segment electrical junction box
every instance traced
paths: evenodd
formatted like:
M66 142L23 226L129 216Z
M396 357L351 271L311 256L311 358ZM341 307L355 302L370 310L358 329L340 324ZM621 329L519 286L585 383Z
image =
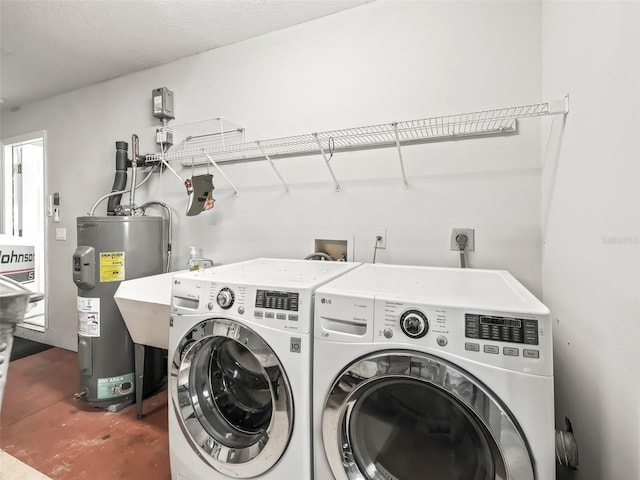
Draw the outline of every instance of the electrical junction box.
M166 87L163 87L152 90L153 110L153 116L160 119L174 119L175 117L174 113L173 92Z
M162 129L156 129L156 143L164 145L166 147L173 146L173 133L164 128Z

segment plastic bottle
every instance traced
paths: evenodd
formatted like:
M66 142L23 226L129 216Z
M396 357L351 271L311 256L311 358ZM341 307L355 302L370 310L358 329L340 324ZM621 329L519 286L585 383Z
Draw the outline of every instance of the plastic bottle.
M188 269L191 271L196 271L201 269L213 267L214 265L213 260L206 258L198 257L198 251L195 246L191 246L189 252L189 258L187 264Z
M191 271L195 271L199 270L200 266L197 256L197 250L195 246L191 246L190 249L189 254L189 258L187 264L189 270Z

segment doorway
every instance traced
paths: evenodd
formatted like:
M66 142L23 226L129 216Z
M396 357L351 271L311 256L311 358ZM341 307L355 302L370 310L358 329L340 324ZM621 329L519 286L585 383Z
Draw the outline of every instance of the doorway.
M45 246L45 197L44 193L45 165L45 135L43 131L32 134L2 140L2 160L0 166L1 188L0 201L0 273L8 276L31 290L46 293ZM46 294L45 299L32 306L27 313L21 326L27 329L44 333L46 326Z

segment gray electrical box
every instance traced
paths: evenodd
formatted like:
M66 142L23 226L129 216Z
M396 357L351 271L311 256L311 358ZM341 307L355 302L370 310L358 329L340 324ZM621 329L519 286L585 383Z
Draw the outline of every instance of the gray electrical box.
M152 90L153 112L153 116L160 119L174 119L175 117L174 113L173 92L166 87L163 87Z
M93 247L89 246L78 246L73 255L73 282L80 288L86 290L92 290L95 286L95 251Z

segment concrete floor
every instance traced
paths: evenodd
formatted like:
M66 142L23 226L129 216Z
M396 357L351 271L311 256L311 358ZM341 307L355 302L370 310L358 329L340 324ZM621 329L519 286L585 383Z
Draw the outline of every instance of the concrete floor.
M141 479L170 480L169 453L167 422L167 391L163 390L144 401L144 417L140 420L136 419L135 405L130 405L116 414L95 409L82 402L73 399L73 394L79 389L77 353L54 348L10 362L0 421L0 449L9 455L0 456L4 478L42 479L42 476L29 476L21 462L54 480L86 480ZM16 470L13 474L8 469Z

